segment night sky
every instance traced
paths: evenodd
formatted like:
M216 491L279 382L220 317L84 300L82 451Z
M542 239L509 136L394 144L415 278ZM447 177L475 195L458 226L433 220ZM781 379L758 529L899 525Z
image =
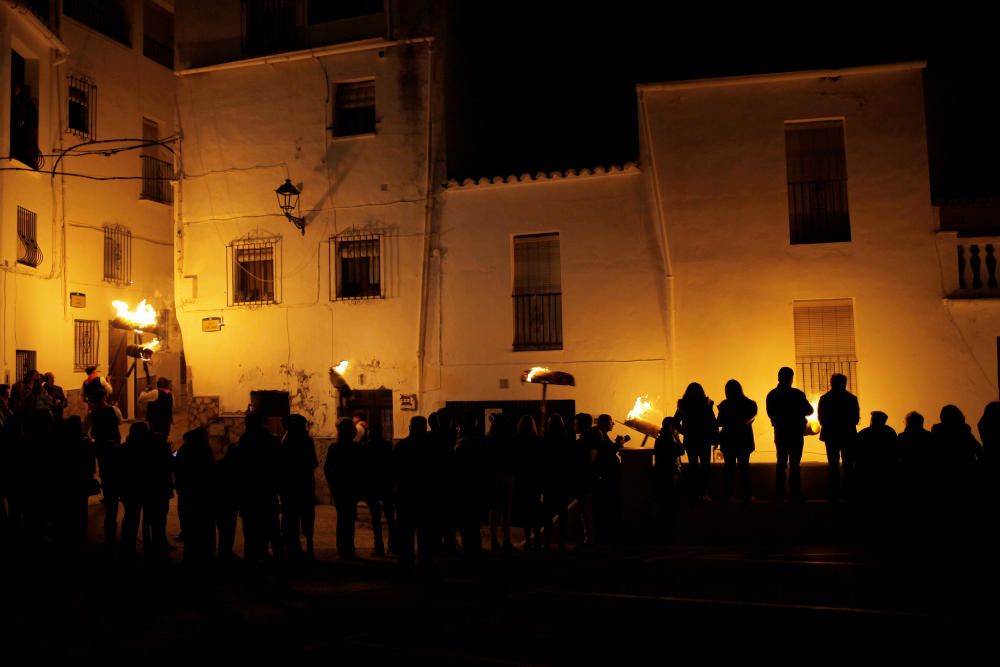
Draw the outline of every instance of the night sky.
M800 6L739 14L714 3L704 3L706 9L686 9L627 0L599 6L557 1L544 3L515 0L502 3L454 2L449 12L452 75L450 81L448 155L450 178L502 175L623 163L638 158L635 83L857 65L927 59L928 122L930 126L933 198L1000 196L1000 124L988 90L998 60L992 38L977 35L976 25L990 25L984 17L960 15L959 9L931 16L915 14L915 4L880 11L827 5L830 16L819 18L820 6Z

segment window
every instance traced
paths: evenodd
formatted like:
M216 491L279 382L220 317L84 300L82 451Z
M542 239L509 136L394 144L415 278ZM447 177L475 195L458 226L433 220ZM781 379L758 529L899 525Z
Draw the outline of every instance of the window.
M351 232L338 238L330 238L333 255L331 264L335 277L335 286L334 299L361 299L384 298L382 287L382 234L365 234Z
M858 384L854 329L853 305L850 299L798 301L793 303L797 382L811 401L829 390L829 381L832 374L839 373L848 377L848 389L853 393L857 394Z
M18 205L17 210L18 250L17 262L35 268L39 266L43 260L43 255L37 243L37 214Z
M171 204L173 200L173 191L171 183L173 176L173 163L162 158L164 151L159 142L160 138L159 127L155 121L143 117L143 139L144 143L140 157L142 164L142 182L140 198L167 204Z
M271 53L301 48L302 42L300 34L300 0L243 0L242 5L243 29L243 45L246 52L253 54Z
M15 50L11 50L11 79L10 156L31 168L36 170L41 168L43 161L37 142L38 134L38 100L35 95L38 88L38 60L24 57Z
M790 225L790 240L792 244L801 244L851 241L848 210L847 183L843 120L785 123L786 155Z
M16 350L16 381L20 382L24 380L28 372L32 370L37 370L37 352L32 350Z
M132 235L130 230L120 226L111 226L105 225L104 230L104 281L118 285L132 285Z
M174 67L174 14L150 0L145 0L144 7L144 21L143 52L144 56L170 69Z
M563 349L559 234L549 234L514 236L514 336L513 349L520 350Z
M232 289L230 305L246 304L251 305L273 304L279 302L278 278L280 274L276 269L279 239L246 239L232 242L228 247Z
M100 338L99 320L74 320L74 371L82 371L89 366L98 366L98 353Z
M131 46L130 33L130 26L124 0L63 0L63 13L67 16L100 33L127 46Z
M96 139L96 86L88 78L70 75L68 93L68 119L67 130L71 133L88 140Z
M334 93L335 107L332 129L335 136L349 136L375 133L376 129L375 102L375 79L361 81L340 83L336 84Z

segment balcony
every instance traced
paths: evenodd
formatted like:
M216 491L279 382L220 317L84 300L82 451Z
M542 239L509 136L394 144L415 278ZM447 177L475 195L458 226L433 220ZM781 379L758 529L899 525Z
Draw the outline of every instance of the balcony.
M563 349L561 293L514 294L514 333L513 350L518 351Z
M122 4L113 0L63 0L63 14L96 31L126 46L131 46L130 27L126 11Z
M59 35L59 14L57 4L54 0L21 0L20 4L26 8L33 14L55 34Z
M944 291L947 298L958 299L969 299L1000 298L1000 281L997 274L997 254L1000 249L1000 236L968 237L959 237L957 232L943 232L938 234L938 251L942 267Z
M173 192L171 182L173 178L173 170L172 163L150 155L141 155L142 165L142 186L140 198L167 204L172 204L173 198Z

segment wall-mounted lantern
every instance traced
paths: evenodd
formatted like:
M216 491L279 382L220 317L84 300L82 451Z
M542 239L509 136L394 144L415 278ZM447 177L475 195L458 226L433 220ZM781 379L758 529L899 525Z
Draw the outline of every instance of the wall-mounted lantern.
M305 231L306 221L304 217L293 215L292 211L297 210L299 201L300 192L291 181L290 179L286 179L286 181L275 190L279 207L283 212L287 219L304 235Z

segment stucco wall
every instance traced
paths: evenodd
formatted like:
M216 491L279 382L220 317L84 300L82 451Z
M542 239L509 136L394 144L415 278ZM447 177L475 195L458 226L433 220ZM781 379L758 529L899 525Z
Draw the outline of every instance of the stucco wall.
M917 409L933 424L943 404L956 403L973 423L981 415L984 403L997 395L995 348L1000 312L993 300L957 304L943 299L941 263L938 244L930 199L921 70L693 88L641 90L650 140L647 144L669 240L675 283L676 362L673 373L679 392L689 381L699 381L718 402L729 377L741 380L748 395L761 405L781 365L794 366L793 302L799 299L853 298L860 398L865 426L868 411L879 409L889 413L891 425L901 429L906 412ZM783 122L815 118L844 118L851 242L790 246ZM773 452L773 437L766 417L755 423L760 453ZM817 458L823 449L815 437L807 441L807 451Z

